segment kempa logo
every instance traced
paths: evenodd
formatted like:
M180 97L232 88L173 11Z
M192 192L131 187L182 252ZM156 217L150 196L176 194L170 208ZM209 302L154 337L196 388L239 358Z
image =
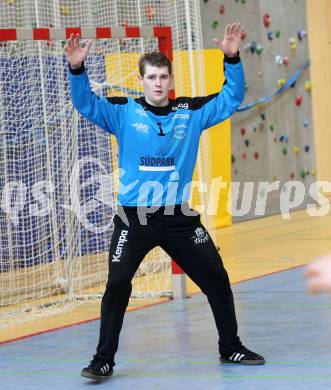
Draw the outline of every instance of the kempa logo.
M115 253L115 255L113 255L112 262L120 262L120 259L125 242L127 242L127 238L128 230L122 230L118 242Z

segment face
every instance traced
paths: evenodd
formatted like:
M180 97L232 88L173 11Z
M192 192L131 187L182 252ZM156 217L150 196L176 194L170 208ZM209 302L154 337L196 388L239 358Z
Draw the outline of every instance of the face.
M144 91L145 98L148 103L155 106L166 106L168 103L168 92L170 88L173 76L169 74L168 68L166 66L162 67L157 67L146 63L145 69L145 73L143 77L140 76L138 77L143 87Z

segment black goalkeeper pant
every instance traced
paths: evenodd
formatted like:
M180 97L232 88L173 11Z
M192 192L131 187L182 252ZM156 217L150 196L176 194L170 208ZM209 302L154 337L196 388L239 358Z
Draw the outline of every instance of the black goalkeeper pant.
M114 356L118 348L118 342L124 316L129 300L132 289L131 281L140 264L147 253L155 247L160 246L165 252L169 254L184 271L200 288L207 297L214 316L219 336L219 353L224 354L231 354L241 346L241 342L237 334L237 326L233 296L230 285L228 275L223 265L222 260L210 236L200 221L200 215L190 216L184 215L179 205L176 205L174 215L164 215L164 207L146 217L147 225L142 225L138 217L137 208L123 207L125 214L129 222L129 227L117 214L114 219L114 231L111 242L109 254L109 274L105 292L102 299L101 308L100 338L94 358L100 358L115 366Z

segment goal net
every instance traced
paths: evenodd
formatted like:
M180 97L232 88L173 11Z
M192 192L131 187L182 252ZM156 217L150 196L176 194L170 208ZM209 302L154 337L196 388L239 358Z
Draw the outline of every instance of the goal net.
M63 52L66 37L72 28L80 27L83 37L95 33L97 27L112 27L100 29L86 63L92 88L100 96L138 96L143 93L137 81L137 62L143 52L156 50L165 44L164 37L160 45L160 27L169 26L172 32L173 59L176 95L196 96L204 94L202 67L202 45L198 1L102 1L74 0L62 2L53 1L24 0L1 2L0 8L0 205L0 315L12 321L20 312L28 313L47 306L62 307L63 303L97 298L102 295L108 272L108 249L112 234L112 219L116 210L117 182L117 149L116 140L80 116L72 107L67 76L67 66ZM155 248L142 263L134 277L132 297L155 297L171 294L171 260L161 249ZM206 135L202 141L196 178L209 180L208 140ZM139 30L131 26L145 26Z

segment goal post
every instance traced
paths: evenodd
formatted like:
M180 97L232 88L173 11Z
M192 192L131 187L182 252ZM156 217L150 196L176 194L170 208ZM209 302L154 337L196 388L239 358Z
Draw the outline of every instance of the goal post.
M17 305L18 311L24 306L30 310L36 301L43 307L50 302L56 304L60 302L98 298L102 293L107 276L108 250L112 232L111 222L116 210L116 181L117 151L114 139L80 116L71 105L66 65L63 49L66 40L73 34L79 34L82 39L96 39L90 54L86 61L92 88L99 95L111 96L120 94L138 96L143 92L132 83L133 76L137 76L137 57L143 52L158 49L173 61L171 27L124 27L34 28L0 29L0 116L2 120L0 130L0 193L1 197L0 212L0 285L1 291L0 308ZM185 276L180 268L158 247L150 253L138 269L133 282L133 297L186 296ZM116 69L108 67L112 61L119 65ZM171 98L175 98L175 88L168 93Z

